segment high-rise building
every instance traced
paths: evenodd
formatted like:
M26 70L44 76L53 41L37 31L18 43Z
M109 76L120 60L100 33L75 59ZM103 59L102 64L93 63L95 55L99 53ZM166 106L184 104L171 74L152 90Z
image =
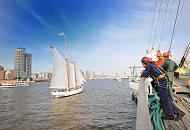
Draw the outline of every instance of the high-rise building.
M14 58L14 77L17 79L24 79L31 78L32 64L32 55L30 54L25 53L25 48L17 48L15 49Z
M5 77L4 68L1 64L0 66L0 80L4 80Z
M4 69L3 65L0 65L0 71L4 71Z
M24 69L25 55L25 48L16 48L14 54L14 77L17 79L24 79Z
M32 64L32 55L30 54L25 54L25 65L24 72L25 70L25 75L28 79L31 78Z

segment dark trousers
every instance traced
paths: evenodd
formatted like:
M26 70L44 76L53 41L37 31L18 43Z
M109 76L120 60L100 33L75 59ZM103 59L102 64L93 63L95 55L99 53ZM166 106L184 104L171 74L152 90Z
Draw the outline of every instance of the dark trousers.
M169 91L168 84L168 80L164 78L163 78L159 80L158 83L158 96L160 97L160 101L162 108L164 112L164 114L169 115L175 115L181 112L179 108L177 108L177 105L176 107L174 103L173 103L171 95Z

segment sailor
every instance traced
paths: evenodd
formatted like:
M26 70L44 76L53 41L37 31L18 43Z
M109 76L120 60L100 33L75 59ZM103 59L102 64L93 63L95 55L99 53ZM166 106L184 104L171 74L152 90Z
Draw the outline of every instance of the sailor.
M158 60L154 62L157 66L160 66L164 61L162 54L160 51L157 51L157 56Z
M176 121L181 119L185 114L178 108L174 105L170 94L168 90L168 80L165 73L164 72L161 68L157 66L153 63L149 62L149 58L147 57L143 57L141 60L142 64L145 69L140 76L146 78L151 77L155 79L157 83L158 91L158 95L160 99L161 107L162 105L163 113L162 118L168 120L173 120L175 119Z
M171 59L171 52L165 52L163 55L165 59L165 60L160 66L165 70L169 80L169 88L171 96L172 96L172 90L174 75L174 71L176 71L178 67L178 65L172 60Z

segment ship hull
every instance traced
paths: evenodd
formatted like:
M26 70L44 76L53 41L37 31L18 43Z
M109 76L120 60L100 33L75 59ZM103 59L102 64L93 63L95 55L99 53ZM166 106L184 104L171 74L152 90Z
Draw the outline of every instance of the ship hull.
M9 85L9 86L2 85L1 87L0 85L0 88L15 88L19 86L13 86Z
M51 93L52 95L58 98L61 97L66 97L70 96L81 93L83 90L83 86L77 89L72 90L68 90L63 92L60 90L53 90Z
M20 87L29 86L29 83L28 83L24 81L17 81L17 82L3 83L2 84L0 87L3 88L13 88Z

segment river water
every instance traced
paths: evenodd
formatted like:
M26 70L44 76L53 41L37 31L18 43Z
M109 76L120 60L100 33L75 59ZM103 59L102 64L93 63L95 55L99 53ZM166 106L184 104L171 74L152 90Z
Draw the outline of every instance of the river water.
M51 96L48 82L43 82L35 83L27 87L11 88L0 88L0 129L7 130L24 130L37 129L60 130L113 130L135 130L136 110L136 105L131 99L131 95L132 91L129 87L128 80L121 81L121 82L113 80L88 80L85 86L83 93L69 97L61 98L55 98Z

